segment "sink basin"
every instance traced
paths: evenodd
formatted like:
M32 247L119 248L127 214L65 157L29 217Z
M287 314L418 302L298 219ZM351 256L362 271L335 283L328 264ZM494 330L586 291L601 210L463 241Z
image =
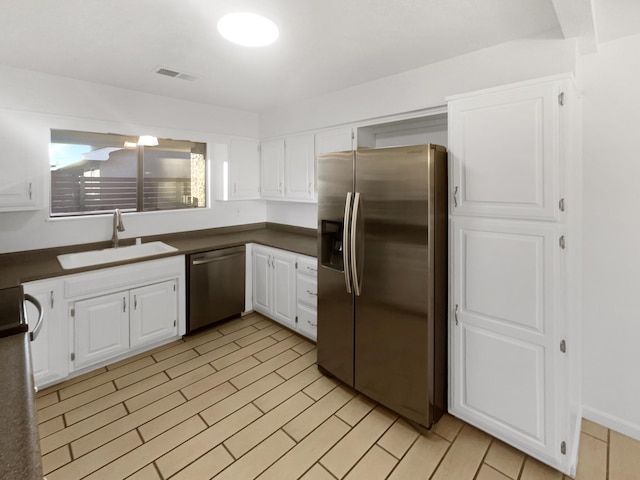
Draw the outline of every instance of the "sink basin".
M71 269L122 261L151 256L178 251L177 249L162 242L157 241L141 244L121 247L59 255L57 257L60 264L63 269Z

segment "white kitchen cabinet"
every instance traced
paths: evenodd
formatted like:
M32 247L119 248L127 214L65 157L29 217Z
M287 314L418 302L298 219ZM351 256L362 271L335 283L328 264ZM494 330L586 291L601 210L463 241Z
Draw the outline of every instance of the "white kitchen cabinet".
M34 116L25 113L6 110L0 110L0 176L0 212L7 211L34 210L40 208L44 173L48 167L48 147L49 143L48 130L40 125Z
M253 309L315 341L317 336L317 259L270 247L253 244Z
M23 284L24 292L33 296L38 300L43 309L43 323L35 340L31 342L31 354L35 384L38 388L55 382L64 378L68 372L67 324L63 320L63 313L62 309L63 303L61 283L59 280L42 280ZM36 307L29 302L26 302L26 311L29 324L29 331L33 331L36 325L38 314Z
M314 135L310 133L297 135L274 139L265 140L261 143L260 164L260 186L261 198L273 200L310 201L315 200L315 166Z
M129 265L101 269L23 284L24 291L36 297L44 308L44 322L39 334L31 347L36 383L38 387L48 386L68 377L175 339L184 334L186 327L185 304L185 260L184 255L160 259L145 261ZM36 309L27 302L27 312L30 323L30 330L34 328L37 317Z
M124 291L85 300L75 302L73 307L74 327L74 347L71 358L76 370L125 353L129 350L129 291Z
M296 305L295 288L295 255L278 249L254 244L253 251L254 268L253 279L253 305L255 310L291 328L295 328L295 309Z
M315 136L315 152L316 156L329 153L353 150L354 136L353 127L341 127L317 132Z
M284 198L284 148L284 139L274 139L261 142L260 155L260 187L261 197L267 199L280 199Z
M145 345L152 344L160 340L177 335L177 320L178 316L177 303L177 282L173 280L134 289L130 291L130 347L135 348Z
M64 291L72 323L71 342L72 346L70 370L76 371L152 345L185 333L185 265L184 255L148 261L135 264L109 268L63 277Z
M314 341L317 339L317 297L318 293L317 282L317 259L312 257L298 255L296 259L296 327L299 332Z
M300 135L285 137L285 198L290 199L314 201L315 196L315 165L314 134L302 134Z
M229 143L229 147L228 160L229 164L228 171L228 199L233 200L256 199L260 198L260 163L259 144L258 140L242 138L232 138Z
M531 84L513 88L497 89L478 95L465 96L451 100L449 104L449 145L453 176L454 213L500 217L557 220L559 216L561 152L561 116L567 113L561 104L571 88L570 82L566 80Z
M455 326L452 330L453 364L456 368L450 378L452 391L451 405L456 415L471 419L479 426L498 431L514 440L517 446L533 449L549 458L559 458L560 454L556 387L562 360L558 355L561 338L559 327L562 311L557 283L561 265L561 252L558 246L559 232L553 224L514 224L504 221L468 217L452 219L452 228L455 248L453 252L453 275L455 279L452 296Z
M253 295L252 302L255 310L269 316L271 315L272 303L272 283L271 254L270 249L258 245L254 245L252 254L253 258L253 273L252 277L253 287Z
M449 410L454 415L567 474L575 474L580 427L580 331L579 326L580 270L580 169L578 160L579 128L574 121L579 110L579 98L570 78L564 77L524 83L452 98L449 104L449 158L453 174L450 179L451 208L450 239Z

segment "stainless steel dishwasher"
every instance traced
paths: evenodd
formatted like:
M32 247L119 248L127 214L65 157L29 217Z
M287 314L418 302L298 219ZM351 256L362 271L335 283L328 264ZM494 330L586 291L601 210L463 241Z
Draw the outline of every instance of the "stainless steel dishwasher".
M245 303L245 245L189 255L187 262L188 273L187 280L188 297L187 310L187 334L224 319L240 315L244 309Z

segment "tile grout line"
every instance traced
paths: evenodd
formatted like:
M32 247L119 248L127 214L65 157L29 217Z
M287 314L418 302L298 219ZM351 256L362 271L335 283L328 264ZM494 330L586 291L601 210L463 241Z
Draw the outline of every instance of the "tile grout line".
M476 480L481 470L483 465L485 464L490 468L492 468L498 472L503 474L508 477L509 476L505 474L496 468L494 468L490 465L485 462L486 458L491 447L494 443L495 439L493 438L492 437L485 451L473 478Z
M588 436L593 439L597 440L603 443L608 444L608 439L606 440L604 440L596 436L584 431L581 431L580 433ZM607 432L607 437L608 435L608 430Z
M610 471L609 473L610 465L610 454L611 434L611 430L607 428L607 432L606 453L606 480L609 480L610 476Z
M434 431L434 434L438 436L446 441L448 445L445 451L437 463L437 464L429 478L429 479L433 479L441 465L443 461L458 438L461 432L464 427L464 424L458 431L454 437L452 441L450 441Z

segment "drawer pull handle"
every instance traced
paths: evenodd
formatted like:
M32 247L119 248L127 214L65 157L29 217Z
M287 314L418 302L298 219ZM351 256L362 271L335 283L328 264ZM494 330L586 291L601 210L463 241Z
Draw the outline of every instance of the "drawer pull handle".
M313 268L308 266L306 268L311 271L313 272L317 272L317 268Z
M311 321L307 320L308 324L312 327L317 327L317 323L312 323Z
M316 296L318 295L317 292L313 292L307 289L306 291L309 295Z

